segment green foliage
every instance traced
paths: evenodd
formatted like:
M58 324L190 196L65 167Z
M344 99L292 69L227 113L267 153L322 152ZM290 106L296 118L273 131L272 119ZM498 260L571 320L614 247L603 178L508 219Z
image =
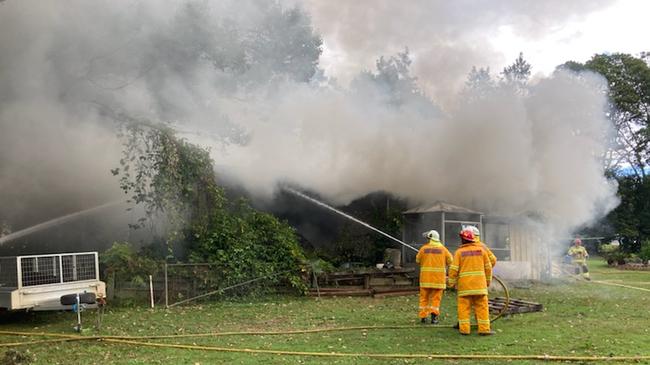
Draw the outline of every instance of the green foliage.
M120 186L125 193L130 194L131 201L144 207L146 216L138 220L138 226L143 226L147 222L151 222L157 214L165 213L173 229L177 229L194 220L199 219L216 204L223 204L223 192L215 182L211 158L208 151L175 136L174 131L166 125L135 122L124 123L120 136L124 139L123 157L120 161L121 168L112 169L113 175L120 175ZM172 237L178 233L172 229Z
M281 222L271 214L259 212L249 207L246 202L241 201L230 210L214 210L207 224L194 227L194 238L190 245L191 254L190 259L195 262L205 262L216 263L221 270L226 273L222 285L226 286L260 277L282 273L246 288L246 292L263 292L265 287L270 284L287 283L297 290L302 291L306 289L303 278L299 270L304 266L305 258L299 245L295 232L288 224Z
M621 250L619 246L608 244L604 244L599 246L599 253L602 258L610 265L623 264L626 254Z
M648 263L650 260L650 240L646 240L642 243L640 251L638 255L643 262L644 263Z
M116 278L114 280L127 281L135 285L145 285L148 281L148 276L157 274L161 269L163 264L163 260L156 260L148 255L143 254L143 249L139 252L135 250L131 244L126 242L115 242L111 247L100 256L102 265L104 266L104 278L109 279Z
M314 274L319 275L326 273L335 271L334 265L328 261L324 260L321 258L316 258L308 261L309 270Z

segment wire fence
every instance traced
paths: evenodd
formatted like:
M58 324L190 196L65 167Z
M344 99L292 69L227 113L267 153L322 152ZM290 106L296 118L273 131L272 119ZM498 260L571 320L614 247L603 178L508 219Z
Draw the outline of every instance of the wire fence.
M188 303L203 303L216 300L223 294L229 297L240 296L246 296L252 293L272 293L282 290L283 286L276 279L292 271L290 270L261 273L252 270L248 275L237 277L224 275L226 268L219 264L209 263L165 263L160 270L152 273L151 289L148 278L114 277L107 278L109 289L109 300L122 300L140 302L151 301L150 293L153 292L155 305L162 305L166 307L171 307Z

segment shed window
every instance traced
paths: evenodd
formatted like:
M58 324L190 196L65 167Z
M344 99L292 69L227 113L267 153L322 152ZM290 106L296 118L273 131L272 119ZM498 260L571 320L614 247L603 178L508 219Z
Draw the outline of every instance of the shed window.
M498 260L506 261L510 261L511 253L509 231L509 225L501 223L484 223L484 233L482 239L497 257Z

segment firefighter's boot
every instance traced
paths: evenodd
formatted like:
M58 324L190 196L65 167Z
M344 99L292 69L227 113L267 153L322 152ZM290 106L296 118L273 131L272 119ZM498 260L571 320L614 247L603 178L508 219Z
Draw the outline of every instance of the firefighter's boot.
M431 324L437 324L439 323L438 318L438 316L436 314L432 313L431 316Z

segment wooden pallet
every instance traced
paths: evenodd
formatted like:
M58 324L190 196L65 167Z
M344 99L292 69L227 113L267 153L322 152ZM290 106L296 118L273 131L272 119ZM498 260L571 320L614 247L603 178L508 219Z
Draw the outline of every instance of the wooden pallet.
M510 298L509 304L505 314L527 313L530 312L538 312L543 310L543 305L539 303L532 302L518 299L514 298ZM506 298L502 297L497 297L495 298L490 298L488 301L489 305L489 309L491 313L500 313L503 309L506 302Z

